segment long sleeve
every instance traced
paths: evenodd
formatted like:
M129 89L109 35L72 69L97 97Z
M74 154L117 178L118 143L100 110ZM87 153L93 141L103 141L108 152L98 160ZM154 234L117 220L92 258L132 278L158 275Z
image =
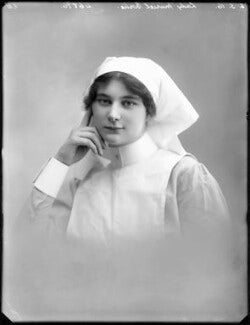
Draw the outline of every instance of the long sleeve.
M196 160L193 156L189 155L182 158L180 162L174 167L167 190L167 213L169 214L173 213L178 214L178 220L182 229L184 229L193 225L202 226L206 227L216 225L221 222L228 221L229 219L229 211L223 194L219 185L215 179L204 165Z
M57 186L53 184L53 180L47 178L47 185L46 182L46 177L44 177L44 172L47 173L46 167L45 167L34 183L31 193L25 203L21 212L18 217L15 227L15 231L22 229L24 232L29 231L39 234L46 234L64 229L69 218L74 195L77 187L78 181L74 176L74 172L72 169L68 169L66 175L62 175L60 180L56 179ZM38 180L40 185L41 183L39 179L40 175L43 179L43 192L35 186ZM51 189L55 188L60 184L61 184L57 190L56 197L51 196ZM55 174L57 172L55 168Z
M166 224L177 224L184 244L182 247L190 257L190 261L195 259L201 265L205 263L204 258L206 257L211 263L220 260L221 257L226 258L230 255L230 250L233 244L232 222L228 207L220 187L218 183L205 166L193 157L189 155L182 158L173 169L167 189L167 198L165 216L166 220Z
M204 165L187 156L185 169L180 170L179 181L177 187L178 204L180 213L182 215L183 223L191 221L188 218L195 218L199 218L199 222L218 222L218 219L224 219L229 217L229 213L227 205L219 184Z
M184 157L177 163L172 172L167 189L166 220L175 220L180 230L178 240L167 242L175 258L173 268L181 286L181 302L183 298L190 309L206 313L215 311L222 315L237 314L244 309L245 257L243 244L238 240L245 234L236 225L229 212L224 196L218 183L205 166L190 155Z
M181 237L181 256L185 257L185 269L186 267L199 277L202 273L212 286L210 275L214 274L225 277L225 271L229 277L235 275L234 266L239 257L235 240L236 234L231 216L226 202L224 196L218 183L205 166L190 155L183 158L174 168L171 177L169 186L167 191L169 199L175 197L172 201L171 211L167 210L169 214L173 213L178 221ZM227 284L230 284L230 278Z
M93 160L91 155L88 155L79 162L69 167L52 158L42 169L35 179L33 184L34 186L28 199L25 203L23 208L19 216L15 228L30 229L35 232L47 234L54 233L60 233L65 231L69 220L74 197L79 181L86 176L93 166Z

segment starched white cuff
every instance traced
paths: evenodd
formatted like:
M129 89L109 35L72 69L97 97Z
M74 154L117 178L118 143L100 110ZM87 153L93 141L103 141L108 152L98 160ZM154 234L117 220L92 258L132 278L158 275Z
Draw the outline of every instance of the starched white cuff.
M39 190L48 195L54 198L56 197L62 184L69 169L69 166L66 165L62 163L53 157L49 159L49 161L42 168L38 175L37 175L33 181L33 185Z

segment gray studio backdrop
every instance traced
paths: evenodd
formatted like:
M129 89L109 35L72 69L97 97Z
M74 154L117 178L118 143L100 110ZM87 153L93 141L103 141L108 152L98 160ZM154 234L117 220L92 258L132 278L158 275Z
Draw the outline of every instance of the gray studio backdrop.
M4 138L3 142L4 168L4 206L5 220L12 221L17 215L29 194L32 186L32 180L49 157L53 156L70 131L81 119L82 94L93 72L106 56L138 56L151 58L163 66L191 102L200 115L198 122L180 136L186 149L191 152L206 165L219 182L235 218L244 218L246 210L246 110L247 102L246 75L247 9L240 8L232 9L225 4L225 8L219 9L216 4L197 4L195 9L178 9L177 5L172 4L172 9L146 9L149 7L135 5L135 9L123 9L122 3L93 3L85 7L69 7L62 3L18 3L11 9L5 6L3 10L4 97Z
M4 95L3 134L3 175L4 223L6 234L28 197L32 187L32 181L48 158L53 156L71 130L81 119L82 94L97 66L108 56L135 56L151 58L161 65L169 74L188 98L200 115L198 122L180 137L185 148L203 162L218 181L228 202L233 218L244 221L246 212L246 118L247 96L247 10L246 4L236 5L211 3L207 4L196 3L188 8L181 8L180 3L173 3L167 7L165 3L153 7L151 3L81 3L74 4L33 2L35 3L9 3L3 7L3 41Z

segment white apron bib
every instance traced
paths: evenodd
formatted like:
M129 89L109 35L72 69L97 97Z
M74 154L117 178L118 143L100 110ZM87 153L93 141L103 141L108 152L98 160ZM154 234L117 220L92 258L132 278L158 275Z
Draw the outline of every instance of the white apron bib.
M142 162L129 165L115 170L111 165L90 174L87 178L80 182L79 186L76 192L67 231L68 237L76 237L84 241L97 243L108 245L114 237L118 238L140 238L146 235L152 235L165 232L166 228L165 217L165 204L166 190L170 175L174 167L177 163L185 154L179 155L172 152L159 149L154 156Z

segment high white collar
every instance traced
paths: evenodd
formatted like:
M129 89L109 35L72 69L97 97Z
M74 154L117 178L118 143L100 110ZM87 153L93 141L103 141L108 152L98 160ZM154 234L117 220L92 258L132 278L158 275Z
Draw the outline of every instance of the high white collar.
M107 147L104 151L103 157L111 161L111 165L116 168L119 168L142 161L148 158L156 152L158 148L146 131L139 139L134 142L124 146L116 147Z

